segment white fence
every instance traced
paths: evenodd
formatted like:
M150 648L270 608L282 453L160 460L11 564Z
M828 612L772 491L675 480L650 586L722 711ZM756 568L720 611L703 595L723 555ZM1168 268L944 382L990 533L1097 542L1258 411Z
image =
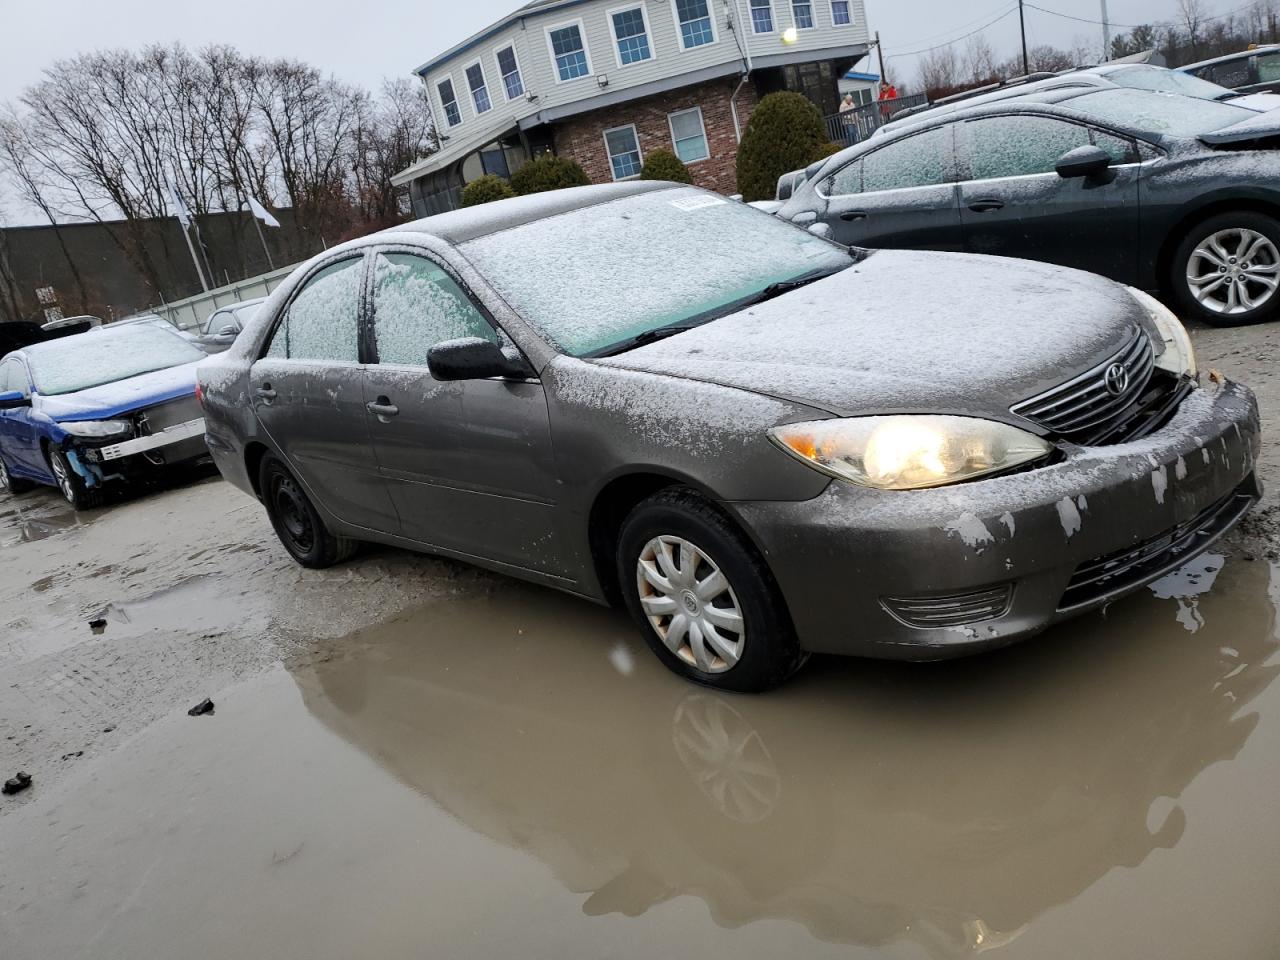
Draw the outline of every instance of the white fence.
M243 280L187 298L158 306L149 311L168 320L181 329L190 330L199 327L209 315L217 308L268 295L295 269L296 264L278 269L272 272Z

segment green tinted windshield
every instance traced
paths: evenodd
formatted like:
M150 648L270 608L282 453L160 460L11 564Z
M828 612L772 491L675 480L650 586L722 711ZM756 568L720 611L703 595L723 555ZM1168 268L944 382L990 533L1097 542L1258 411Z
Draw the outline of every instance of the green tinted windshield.
M1133 89L1117 89L1094 92L1062 102L1062 106L1085 113L1093 118L1139 132L1178 137L1192 137L1218 130L1258 116L1258 112L1222 103L1172 94Z
M1117 69L1103 74L1106 78L1122 87L1160 92L1173 93L1201 99L1216 100L1236 96L1235 92L1219 85L1185 73L1147 65L1134 65Z
M459 247L515 309L563 351L576 356L593 354L648 331L710 316L777 283L849 266L852 258L842 248L754 208L695 188L679 188L636 195L542 219L469 241Z
M138 375L205 359L205 353L177 334L151 324L133 324L116 330L100 329L38 345L26 351L36 391L45 396L65 394L127 379Z

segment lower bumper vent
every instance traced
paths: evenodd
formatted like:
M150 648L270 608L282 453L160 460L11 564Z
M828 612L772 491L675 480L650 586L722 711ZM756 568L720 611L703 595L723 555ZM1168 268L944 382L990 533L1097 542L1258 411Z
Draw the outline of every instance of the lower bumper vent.
M1006 583L967 592L944 595L905 597L882 597L880 602L889 613L908 626L922 629L955 627L997 618L1004 615L1009 610L1013 589L1013 583Z

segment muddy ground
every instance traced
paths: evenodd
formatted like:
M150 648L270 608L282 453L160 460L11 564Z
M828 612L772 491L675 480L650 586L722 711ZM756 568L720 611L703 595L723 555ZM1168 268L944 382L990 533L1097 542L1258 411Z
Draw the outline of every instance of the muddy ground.
M1243 528L1177 578L1019 647L959 663L918 666L817 659L786 689L765 697L724 697L686 685L659 668L621 614L449 562L375 549L335 571L304 572L283 555L258 504L209 477L76 517L45 492L0 501L0 773L31 772L33 788L0 801L0 956L26 958L679 957L875 956L949 958L992 949L1001 957L1274 957L1280 940L1280 684L1276 612L1280 597L1280 447L1269 443L1260 462L1272 492ZM1194 330L1202 362L1257 389L1269 438L1280 415L1280 325L1230 331ZM214 714L190 718L186 709L211 696Z

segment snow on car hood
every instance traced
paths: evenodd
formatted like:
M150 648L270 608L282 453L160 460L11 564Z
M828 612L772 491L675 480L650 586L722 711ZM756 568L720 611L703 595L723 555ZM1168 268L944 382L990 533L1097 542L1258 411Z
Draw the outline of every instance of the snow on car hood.
M86 419L105 419L193 394L195 389L197 361L94 387L73 393L41 397L39 403L40 411L55 421Z
M967 254L879 251L840 273L690 331L598 362L628 369L712 382L798 402L841 416L894 412L939 412L1010 419L1009 406L1071 378L1114 354L1143 315L1138 303L1119 284L1085 272L1033 262Z
M1200 135L1199 139L1206 144L1213 145L1235 144L1268 139L1280 136L1280 110L1271 110L1216 131Z

